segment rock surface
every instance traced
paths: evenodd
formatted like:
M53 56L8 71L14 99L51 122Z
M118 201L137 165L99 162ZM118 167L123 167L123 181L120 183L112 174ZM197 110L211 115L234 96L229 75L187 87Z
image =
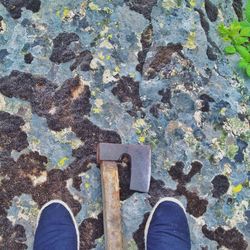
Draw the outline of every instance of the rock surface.
M192 249L214 250L218 247L225 249L244 250L249 248L250 236L250 183L250 80L235 68L237 57L226 58L223 52L224 44L216 31L218 24L242 17L245 1L191 0L117 0L109 1L97 0L91 1L63 0L59 1L39 0L0 0L0 215L0 249L22 250L32 248L36 218L42 205L52 199L62 199L70 206L76 218L80 231L81 249L104 249L100 176L99 169L96 163L96 143L101 142L150 144L152 148L152 176L149 194L141 194L129 190L130 162L125 156L119 164L122 212L126 249L144 249L143 231L151 209L161 197L169 196L178 198L185 205L191 231Z

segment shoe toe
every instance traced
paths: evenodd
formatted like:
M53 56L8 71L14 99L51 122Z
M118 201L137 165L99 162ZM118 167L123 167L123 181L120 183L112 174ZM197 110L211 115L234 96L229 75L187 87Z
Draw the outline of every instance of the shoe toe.
M171 201L163 201L158 205L154 211L148 228L147 237L147 243L148 249L161 250L186 250L191 248L190 243L190 236L188 224L185 212L181 206L175 202Z
M43 211L40 218L41 225L42 224L63 224L61 223L66 224L72 225L72 219L70 214L68 211L62 204L58 203L55 203L48 205Z
M34 250L77 250L78 241L77 234L77 228L76 228L72 217L70 213L66 207L59 203L52 203L44 208L41 213L35 235L34 246Z

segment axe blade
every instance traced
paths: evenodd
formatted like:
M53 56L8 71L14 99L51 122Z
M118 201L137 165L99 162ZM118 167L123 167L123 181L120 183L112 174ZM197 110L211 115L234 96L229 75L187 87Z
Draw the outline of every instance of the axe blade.
M148 192L150 184L151 172L151 149L149 145L120 144L108 143L99 143L97 147L97 162L99 163L102 161L119 161L124 154L128 154L131 159L131 170L130 189L141 192Z

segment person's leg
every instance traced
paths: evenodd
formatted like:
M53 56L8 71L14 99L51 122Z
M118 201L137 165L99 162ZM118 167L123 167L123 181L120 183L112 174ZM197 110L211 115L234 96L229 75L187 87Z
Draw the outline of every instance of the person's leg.
M190 250L191 248L190 234L187 220L184 207L179 201L173 198L163 198L155 205L147 221L145 229L145 246L146 250Z
M41 210L38 218L38 222L35 234L34 244L33 249L36 250L79 250L79 234L77 225L72 212L68 206L63 202L59 200L54 200L47 203L43 206Z

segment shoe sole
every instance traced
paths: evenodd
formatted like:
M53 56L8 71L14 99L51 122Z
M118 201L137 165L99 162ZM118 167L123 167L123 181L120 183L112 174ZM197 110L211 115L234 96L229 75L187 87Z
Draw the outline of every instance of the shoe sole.
M77 250L80 250L80 240L78 226L76 222L75 218L71 210L67 204L61 200L60 200L54 199L56 200L52 200L44 204L41 209L38 215L35 231L36 231L41 215L44 209L50 205L56 203L58 203L62 205L66 208L69 213L71 217L76 231L77 237Z
M157 207L163 202L168 201L173 202L179 205L183 210L186 215L186 213L185 209L182 203L178 200L172 197L164 197L166 198L161 198L156 204L153 208L147 220L144 231L144 236L145 250L147 250L147 238L149 226L151 222L153 215Z

